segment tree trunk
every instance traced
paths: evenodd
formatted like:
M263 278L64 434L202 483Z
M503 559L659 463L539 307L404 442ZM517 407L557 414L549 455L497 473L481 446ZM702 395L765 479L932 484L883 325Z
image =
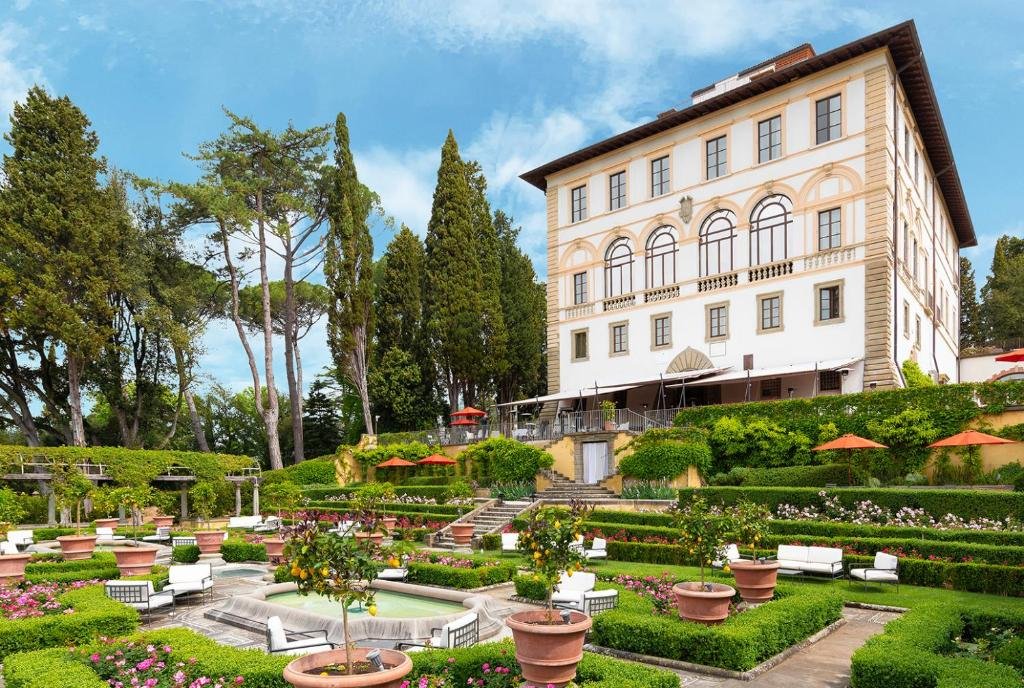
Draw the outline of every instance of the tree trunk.
M285 288L285 304L284 339L287 377L291 412L291 422L293 437L293 456L295 464L304 461L304 449L302 419L302 389L298 381L296 348L297 344L296 336L297 332L294 296L294 280L292 270L293 255L290 243L286 238L285 243L285 262L283 271Z
M82 412L81 399L80 377L81 371L79 358L69 351L67 355L67 362L71 421L72 445L82 447L86 446L85 437L84 420Z
M367 376L367 332L363 326L358 326L353 333L354 346L349 355L348 365L352 378L351 382L356 388L360 398L362 406L365 426L368 434L376 434L376 429L369 400Z
M304 414L304 405L303 392L304 388L303 381L302 362L299 341L299 339L296 335L293 345L293 353L295 360L297 385L300 392L299 397L301 406L301 410L298 416L300 420L300 426L302 425ZM304 433L303 435L303 443L304 441Z
M268 392L268 399L263 411L263 417L267 432L268 446L268 459L272 469L283 468L278 428L279 418L279 404L273 369L273 325L267 263L266 229L263 217L263 196L258 194L256 203L260 267L260 280L262 300L264 347L264 375ZM256 388L256 397L261 397L261 390Z
M198 450L202 452L210 452L210 448L206 437L201 418L199 416L193 395L190 389L186 387L184 394L185 401L187 406Z

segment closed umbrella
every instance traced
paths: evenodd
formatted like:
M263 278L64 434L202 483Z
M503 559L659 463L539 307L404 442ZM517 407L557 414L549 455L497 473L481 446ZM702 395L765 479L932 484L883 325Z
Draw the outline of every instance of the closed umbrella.
M887 449L888 447L868 439L860 437L851 433L847 433L837 439L827 442L812 449L814 451L831 451L836 450L845 452L848 468L848 484L852 484L852 455L854 450L871 449Z

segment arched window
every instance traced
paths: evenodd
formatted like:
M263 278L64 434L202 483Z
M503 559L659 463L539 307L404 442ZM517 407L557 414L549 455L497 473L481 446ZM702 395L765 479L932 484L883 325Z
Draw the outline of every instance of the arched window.
M630 293L633 289L632 282L633 252L628 239L624 238L617 238L609 247L605 255L605 297L608 298Z
M701 277L727 272L733 270L733 241L735 237L735 215L732 211L723 209L713 213L704 220L699 231L699 271Z
M676 283L676 241L671 227L666 225L656 229L649 238L646 245L646 289L652 289Z
M792 216L792 203L786 195L774 194L764 198L753 209L750 219L750 266L759 265L784 260L787 256L788 234Z

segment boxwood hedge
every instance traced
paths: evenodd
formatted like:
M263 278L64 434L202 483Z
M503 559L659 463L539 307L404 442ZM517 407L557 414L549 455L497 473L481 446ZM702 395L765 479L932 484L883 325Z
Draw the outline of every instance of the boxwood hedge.
M517 565L510 563L500 563L496 565L484 566L479 566L472 568L457 568L438 563L418 562L409 562L408 567L410 582L463 589L471 589L511 581L517 570Z
M263 562L268 560L267 555L266 548L263 544L255 543L249 543L242 539L229 538L221 545L220 552L223 558L226 562L235 563L249 561L258 561Z

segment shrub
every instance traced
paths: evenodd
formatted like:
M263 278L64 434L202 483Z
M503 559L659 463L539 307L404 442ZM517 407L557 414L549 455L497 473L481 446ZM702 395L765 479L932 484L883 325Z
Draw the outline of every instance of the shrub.
M936 386L936 382L932 377L924 373L917 362L912 359L907 359L902 363L901 367L907 388L915 388Z
M457 458L460 462L465 474L467 466L478 481L486 479L500 483L512 483L532 481L538 472L553 465L553 456L537 447L508 438L496 437L474 444L459 454Z
M871 473L885 480L911 472L918 472L924 467L928 460L931 450L926 446L938 438L938 430L931 421L928 412L915 408L908 408L895 415L878 422L868 422L868 428L871 438L889 447L888 452L863 452L859 454L869 456L874 454L875 458L872 462Z
M507 483L492 483L490 490L491 496L506 501L521 501L527 499L535 493L535 484L532 480L528 481Z
M472 568L456 568L441 563L419 562L409 562L407 566L409 573L409 580L416 583L463 589L471 589L511 581L516 572L516 565L508 563L496 563L495 565L479 566Z
M648 500L669 500L674 498L676 493L676 489L664 484L642 481L628 484L623 487L621 495L621 499Z
M758 468L734 467L727 473L718 473L710 480L710 484L717 486L767 486L824 487L828 485L846 485L848 481L847 467L841 464L796 466L773 468Z
M994 655L996 661L1011 666L1020 671L1024 672L1024 638L1015 638L1010 640L1001 647L997 649Z
M811 443L809 436L801 432L789 430L779 424L764 418L753 418L746 420L730 416L725 416L718 419L711 428L710 443L714 456L714 466L718 471L726 470L737 464L752 467L776 467L807 464L811 462L812 456L810 451Z
M225 561L235 563L249 561L267 561L267 555L265 546L258 543L251 543L239 539L229 538L221 545L220 552Z
M455 480L454 476L409 476L402 481L400 485L413 486L444 486Z
M498 533L487 533L481 536L481 545L484 550L491 551L500 549L501 545L501 535Z
M198 545L180 545L172 548L172 560L177 563L188 564L194 563L198 561L200 553Z
M628 455L619 460L619 471L623 476L646 480L671 480L686 474L689 466L695 466L702 475L706 475L710 469L712 460L710 447L704 443L670 440L661 442L644 444Z
M513 580L517 596L542 602L546 600L547 592L546 586L544 582L540 580L536 580L532 575L517 575Z

